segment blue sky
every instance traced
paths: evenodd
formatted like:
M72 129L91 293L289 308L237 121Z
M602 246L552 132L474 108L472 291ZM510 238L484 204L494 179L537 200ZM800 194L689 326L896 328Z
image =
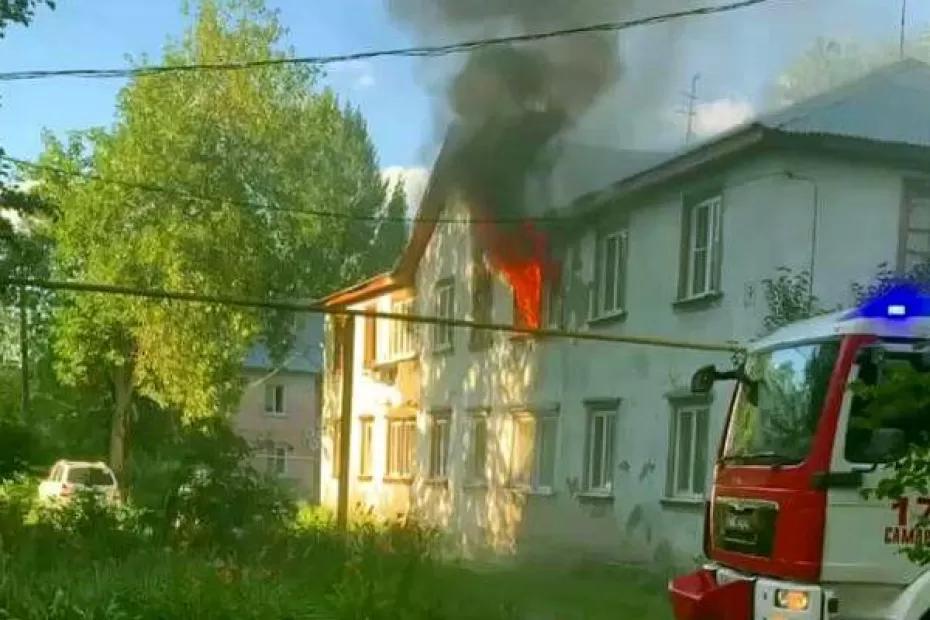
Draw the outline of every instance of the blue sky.
M673 109L680 106L678 91L686 88L693 72L702 72L701 95L705 101L743 102L747 110L758 109L777 74L819 36L867 39L896 38L900 0L775 0L766 6L667 28L642 29L629 33L627 62L634 64L658 54L668 54L669 99L665 118L674 119ZM185 26L180 0L60 0L56 11L41 10L30 28L12 27L0 42L0 71L60 68L125 66L127 53L157 59L167 36L177 36ZM383 166L411 167L428 165L435 148L436 134L431 115L431 96L422 77L423 60L390 58L330 67L326 81L342 96L360 107L367 120ZM39 154L43 127L57 133L111 122L116 94L123 82L119 80L56 79L0 83L0 142L11 155L30 158ZM269 0L268 5L280 9L282 22L291 29L286 43L299 55L319 55L416 44L409 32L392 23L381 0ZM910 0L909 32L915 33L930 24L930 2Z

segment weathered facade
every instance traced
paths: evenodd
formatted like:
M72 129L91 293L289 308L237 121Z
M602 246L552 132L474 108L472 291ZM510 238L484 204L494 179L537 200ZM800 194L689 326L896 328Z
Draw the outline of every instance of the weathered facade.
M442 525L469 549L594 555L649 562L686 562L700 554L704 505L730 391L719 384L708 398L688 392L690 373L703 364L729 365L727 353L473 332L466 328L400 325L388 321L358 320L356 327L350 470L350 503L370 506L385 515L412 512ZM566 206L556 251L563 271L559 286L544 293L543 322L546 327L709 343L746 342L760 335L768 309L764 283L782 268L810 272L812 291L825 309L852 303L851 283L870 281L881 265L902 268L927 258L930 244L930 111L903 103L904 93L917 88L930 93L930 66L906 61L855 85L751 124L625 178ZM514 301L505 280L487 269L468 224L420 223L396 271L329 298L331 305L506 323L514 321ZM334 429L339 410L338 346L328 339L326 429ZM323 503L336 505L334 432L323 437ZM436 205L427 191L420 215L468 218L469 206L450 199ZM885 116L888 100L900 105L897 115Z

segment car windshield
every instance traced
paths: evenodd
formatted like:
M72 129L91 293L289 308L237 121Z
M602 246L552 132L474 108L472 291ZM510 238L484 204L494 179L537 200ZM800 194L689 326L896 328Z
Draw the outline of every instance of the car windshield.
M824 342L777 349L752 355L747 359L734 404L723 460L731 462L769 462L779 464L799 463L806 458L821 414L821 410L838 351L838 342Z
M68 482L78 484L93 486L107 486L113 484L112 476L107 471L97 467L77 467L69 470L68 477Z

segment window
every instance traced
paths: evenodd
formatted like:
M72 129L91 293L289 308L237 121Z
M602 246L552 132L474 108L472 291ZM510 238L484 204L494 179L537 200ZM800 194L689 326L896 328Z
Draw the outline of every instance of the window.
M285 444L276 444L268 440L265 444L266 471L268 474L280 476L287 474L288 457L289 447Z
M429 448L429 466L428 470L430 478L439 480L448 478L448 462L450 439L451 418L448 412L431 414L430 421Z
M374 421L372 418L362 418L360 421L360 446L359 477L364 478L370 478L372 475L372 460Z
M481 323L490 323L492 319L493 295L493 280L492 273L486 264L482 253L476 250L473 252L472 273L472 305L473 321ZM469 345L472 350L479 350L485 348L491 344L492 332L485 330L473 328L470 332L470 340Z
M285 408L285 386L277 384L266 384L264 388L265 392L264 401L265 399L265 414L284 416Z
M588 413L586 448L587 448L585 475L585 487L588 492L612 493L614 450L616 409L590 409Z
M560 329L563 324L563 297L561 285L559 281L552 279L548 279L545 283L545 287L543 300L544 302L543 315L546 327L550 329Z
M536 415L526 412L514 415L514 428L511 482L514 486L542 492L551 492L554 482L557 422L557 417L550 415Z
M416 420L412 418L399 418L389 420L388 425L387 458L387 477L397 479L410 478L413 474L413 465L415 457L416 443Z
M391 322L391 327L388 356L390 360L395 360L410 356L415 352L416 334L416 324L409 321L400 321L396 320ZM413 299L395 301L392 305L392 313L408 315L412 314L413 306Z
M602 238L599 245L598 282L597 298L598 304L596 316L602 317L616 314L623 311L624 301L624 289L625 263L627 248L627 232L623 230L608 235Z
M470 482L483 482L486 478L487 449L488 437L487 431L488 427L488 419L486 413L475 413L470 419L469 440L467 456L467 477Z
M364 317L364 350L364 368L373 368L378 360L378 345L377 341L378 321L375 317ZM373 307L368 310L374 310Z
M454 284L452 280L447 280L437 285L435 298L436 308L436 317L452 320L454 317ZM433 326L433 349L436 351L444 351L453 349L453 327L448 324L437 324Z
M722 198L718 195L692 205L685 211L683 266L681 293L681 298L691 298L717 291L719 287L720 255L720 217Z
M925 449L930 445L930 422L926 402L919 398L901 397L914 393L915 381L926 380L921 376L930 371L930 363L925 354L906 347L887 346L866 348L859 354L857 381L868 393L857 390L852 401L846 433L844 456L848 462L855 463L890 463L904 456L910 446ZM873 402L879 403L880 409L875 410L869 405Z
M902 268L906 271L918 265L930 262L930 182L919 182L913 181L905 184L904 193L904 212L900 262Z
M674 410L672 419L671 466L670 490L672 496L700 498L704 496L706 486L708 451L708 425L709 411L706 405L700 406L680 406Z

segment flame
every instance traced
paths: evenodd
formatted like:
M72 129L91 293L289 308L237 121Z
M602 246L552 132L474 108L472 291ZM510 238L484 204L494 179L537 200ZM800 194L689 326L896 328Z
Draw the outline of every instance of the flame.
M528 221L513 225L497 224L487 221L491 217L482 209L473 209L474 215L481 220L478 224L476 232L488 253L489 261L494 269L503 274L513 290L515 298L515 324L537 330L541 325L542 290L545 281L555 282L559 271L555 262L551 259L549 242L545 233Z

